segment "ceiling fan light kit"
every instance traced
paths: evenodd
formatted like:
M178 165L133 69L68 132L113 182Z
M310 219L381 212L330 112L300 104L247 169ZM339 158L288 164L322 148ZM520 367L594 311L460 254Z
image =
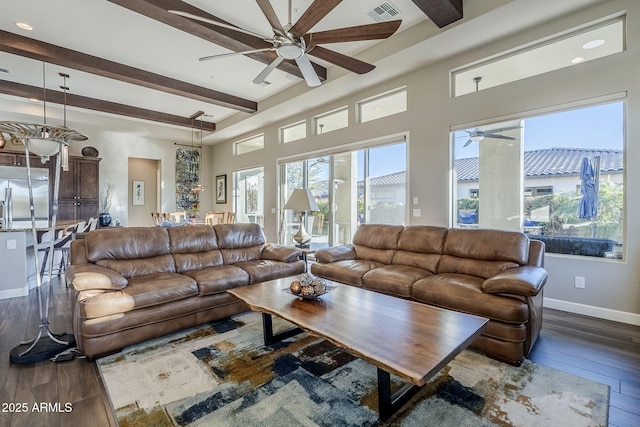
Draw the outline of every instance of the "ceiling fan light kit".
M273 36L268 37L235 26L182 11L170 10L168 12L191 19L242 33L272 43L272 47L242 51L202 57L199 61L204 61L237 55L245 55L253 53L268 51L276 51L277 57L253 80L253 84L260 86L264 84L267 77L284 60L295 61L307 85L311 87L319 86L321 82L308 56L313 56L317 58L359 74L364 74L374 69L372 65L332 50L317 46L319 44L384 39L390 37L400 26L401 20L349 27L315 33L308 33L314 26L339 4L343 0L315 0L293 26L291 22L292 8L292 2L289 0L289 22L285 27L281 24L269 0L255 0L272 28Z

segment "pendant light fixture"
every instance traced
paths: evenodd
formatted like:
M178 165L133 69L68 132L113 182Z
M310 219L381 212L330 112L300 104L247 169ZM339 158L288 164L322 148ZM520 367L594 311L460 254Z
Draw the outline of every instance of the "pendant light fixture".
M202 183L202 168L203 146L203 137L202 116L204 113L200 116L200 149L199 162L198 179L198 183L193 190L198 193L204 191L206 187Z
M29 150L40 157L43 164L48 161L49 157L56 154L61 151L61 146L67 146L70 142L87 140L88 137L66 127L66 88L64 98L64 124L62 127L52 126L47 124L46 110L46 85L45 64L43 61L43 124L39 124L20 122L0 121L0 132L5 132L22 141ZM68 75L60 73L65 78L65 89Z
M201 180L202 148L202 116L205 114L204 111L198 111L190 116L192 124L192 134L191 132L192 142L191 144L192 148L192 153L194 150L194 137L195 129L194 120L200 117L200 152L198 164L198 175L197 173L198 183L190 189L192 193L198 193L204 190L205 186L201 184Z

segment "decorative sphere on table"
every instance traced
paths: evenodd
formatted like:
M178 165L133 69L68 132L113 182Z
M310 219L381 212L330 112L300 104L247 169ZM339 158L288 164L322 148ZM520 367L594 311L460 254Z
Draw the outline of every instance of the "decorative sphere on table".
M290 285L290 289L291 293L295 295L299 295L301 292L301 285L300 281L296 280L294 280Z

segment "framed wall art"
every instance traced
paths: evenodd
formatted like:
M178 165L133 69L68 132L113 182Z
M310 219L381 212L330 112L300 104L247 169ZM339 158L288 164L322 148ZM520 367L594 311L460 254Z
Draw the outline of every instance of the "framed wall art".
M227 175L225 174L216 176L215 184L216 186L216 196L215 198L216 204L226 204L227 202L226 193L227 195Z
M144 205L144 197L145 185L144 181L135 181L135 179L132 183L132 205Z

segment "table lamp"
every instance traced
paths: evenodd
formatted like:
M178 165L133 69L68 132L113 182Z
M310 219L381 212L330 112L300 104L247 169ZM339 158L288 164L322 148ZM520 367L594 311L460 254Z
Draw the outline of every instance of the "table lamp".
M307 211L315 211L319 210L314 198L310 190L303 188L295 189L289 198L284 208L290 210L294 210L301 214L299 231L292 238L298 243L297 247L309 247L309 243L312 237L306 230L304 225Z

